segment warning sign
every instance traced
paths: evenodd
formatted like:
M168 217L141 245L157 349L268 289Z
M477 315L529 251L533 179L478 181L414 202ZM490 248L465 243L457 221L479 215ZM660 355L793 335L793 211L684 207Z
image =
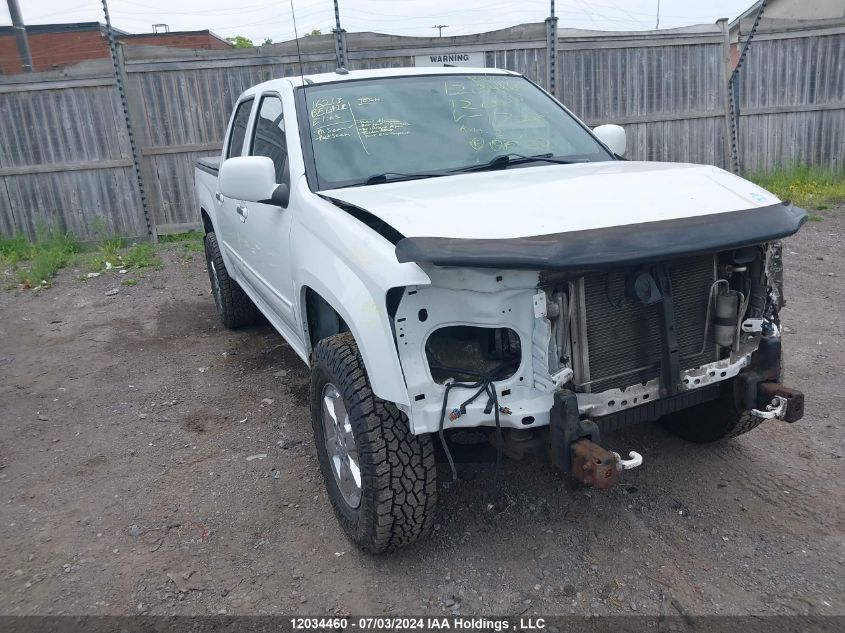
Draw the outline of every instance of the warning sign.
M448 66L465 67L485 67L485 53L481 52L458 52L445 50L429 54L415 56L415 66L420 67Z

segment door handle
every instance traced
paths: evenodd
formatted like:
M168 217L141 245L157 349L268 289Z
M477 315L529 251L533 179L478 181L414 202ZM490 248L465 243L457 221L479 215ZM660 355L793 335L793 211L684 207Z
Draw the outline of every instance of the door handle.
M220 192L216 192L215 195L215 199L216 199L218 203L222 204L224 201L224 197Z
M236 208L237 215L238 214L242 222L245 222L248 216L248 210L244 205L238 204Z

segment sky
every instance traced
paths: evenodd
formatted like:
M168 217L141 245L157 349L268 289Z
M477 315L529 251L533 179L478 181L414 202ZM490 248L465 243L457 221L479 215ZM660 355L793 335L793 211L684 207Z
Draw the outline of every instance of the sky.
M341 24L348 32L371 31L403 35L430 36L438 34L433 25L444 24L443 35L458 35L488 31L527 22L540 22L549 15L550 0L339 0ZM235 0L108 0L113 27L135 33L151 32L153 24L168 24L171 31L209 29L222 36L244 35L258 44L267 37L278 42L294 38L290 0L243 0L244 6ZM752 4L753 0L565 0L555 2L559 27L606 30L631 30L654 29L660 4L659 25L661 29L697 24L710 24L720 17L734 18ZM94 21L103 21L101 0L18 0L25 23L36 24ZM327 34L334 26L333 0L293 0L299 35L316 28ZM0 24L11 24L5 1L0 3Z

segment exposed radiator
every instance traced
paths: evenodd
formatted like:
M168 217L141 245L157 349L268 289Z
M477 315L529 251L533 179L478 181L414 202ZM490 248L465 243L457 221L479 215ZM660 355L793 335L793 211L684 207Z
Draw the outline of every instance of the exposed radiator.
M596 392L642 383L660 376L661 346L659 328L659 305L648 306L626 299L626 269L587 274L584 279L584 305L586 317L589 369L589 391ZM716 360L716 352L712 326L708 331L708 341L702 350L709 289L715 280L714 257L707 255L668 263L672 288L681 369L688 369Z

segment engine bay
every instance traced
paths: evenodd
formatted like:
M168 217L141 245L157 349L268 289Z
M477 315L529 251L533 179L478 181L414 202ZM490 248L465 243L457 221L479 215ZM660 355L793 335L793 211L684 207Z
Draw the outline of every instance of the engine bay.
M565 388L575 392L581 417L597 419L690 392L734 377L748 364L762 337L780 337L778 310L783 301L779 242L684 258L600 270L542 271L425 267L432 285L405 288L394 316L395 337L411 401L407 411L415 434L449 428L499 425L521 429L548 425L554 391ZM468 402L473 387L486 393Z

